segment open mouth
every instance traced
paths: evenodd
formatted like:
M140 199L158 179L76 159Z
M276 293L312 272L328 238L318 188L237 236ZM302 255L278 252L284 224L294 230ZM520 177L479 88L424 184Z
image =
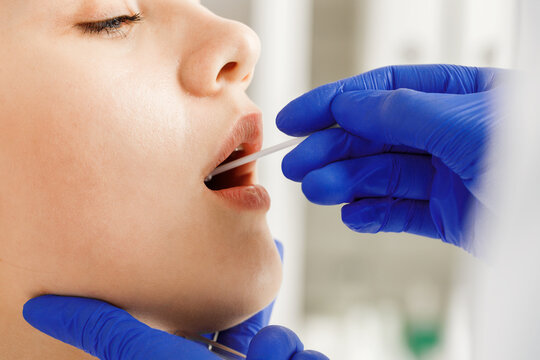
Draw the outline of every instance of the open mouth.
M262 115L259 111L244 116L235 123L230 132L224 139L214 158L205 168L203 173L205 186L222 201L228 204L229 208L242 211L254 211L265 212L269 210L271 203L270 196L263 186L256 184L255 161L246 164L214 176L208 179L207 175L213 173L216 168L220 166L253 154L261 150L263 141L262 124Z
M214 176L209 180L204 182L205 184L210 190L217 191L237 187L253 185L254 163L250 163ZM222 162L219 166L226 164L251 154L256 151L256 145L246 144L241 144L228 156L226 160Z
M225 138L223 144L214 159L216 159L207 167L208 174L215 169L220 166L257 152L262 148L262 116L260 112L256 112L244 116L235 123L229 134ZM206 187L214 191L219 191L228 189L246 187L254 185L255 177L255 162L252 162L214 176L210 179L205 180Z

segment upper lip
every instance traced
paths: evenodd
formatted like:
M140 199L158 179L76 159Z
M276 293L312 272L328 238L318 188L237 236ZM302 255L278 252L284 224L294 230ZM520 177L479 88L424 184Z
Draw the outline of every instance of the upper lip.
M245 147L245 155L249 155L262 149L263 135L262 112L254 112L243 116L236 122L219 149L217 154L206 172L205 177L228 158L239 145L249 145Z

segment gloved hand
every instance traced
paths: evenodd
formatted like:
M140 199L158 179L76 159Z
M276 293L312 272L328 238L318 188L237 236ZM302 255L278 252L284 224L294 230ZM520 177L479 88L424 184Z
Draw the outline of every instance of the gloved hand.
M259 332L253 339L250 345L247 357L248 360L276 360L280 359L287 360L330 360L326 356L316 351L304 350L304 346L296 334L290 330L286 328L278 326L268 326Z
M23 315L27 322L39 330L59 340L76 347L102 360L160 360L179 359L202 360L220 360L218 356L208 351L206 346L185 339L150 327L138 321L125 311L102 301L84 298L45 295L29 300L24 306ZM272 304L243 323L219 334L218 342L242 353L251 353L248 359L288 360L303 349L301 343L289 330L264 330L257 336L257 340L250 346L251 340L269 321L273 306ZM298 357L302 360L322 360L326 357ZM283 256L282 244L276 242L280 255Z
M24 305L23 314L25 320L38 330L63 342L76 347L102 360L142 360L150 359L161 360L176 359L219 360L218 356L210 352L207 347L172 334L152 328L138 321L125 311L107 303L92 299L72 297L63 297L51 295L45 295L30 300ZM244 338L238 341L243 342Z
M498 118L495 112L499 84L503 74L502 70L445 65L424 65L386 67L318 88L293 101L283 109L276 119L279 130L293 136L312 135L284 158L282 166L285 176L292 180L302 182L302 190L309 200L317 204L332 205L347 203L342 209L342 221L354 231L370 233L385 232L407 232L440 239L474 252L475 246L468 222L471 211L475 206L483 207L478 198L482 175L486 172L485 156L490 136ZM342 129L326 129L336 123L340 125Z
M29 300L25 305L23 314L26 320L37 329L59 340L76 347L102 360L163 360L178 359L201 360L220 360L218 356L208 350L205 346L159 330L153 329L138 321L126 312L107 303L92 299L46 295ZM328 358L321 354L310 351L303 351L303 345L295 334L287 329L275 326L268 327L257 333L268 320L270 311L266 309L244 323L221 333L218 342L248 355L247 360L324 360Z

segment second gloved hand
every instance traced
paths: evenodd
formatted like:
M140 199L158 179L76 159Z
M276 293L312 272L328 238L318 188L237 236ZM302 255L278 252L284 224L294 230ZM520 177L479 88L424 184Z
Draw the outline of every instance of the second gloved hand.
M205 360L221 360L219 356L208 351L207 347L168 333L151 328L138 321L126 312L107 303L92 299L46 295L28 301L24 308L25 319L36 328L57 339L81 349L102 360L165 360L176 359ZM268 309L256 315L244 323L220 334L220 343L247 353L247 360L329 360L326 356L314 351L304 351L303 344L293 332L283 327L271 326L260 330L263 323L267 322L269 317Z
M441 239L474 252L476 247L468 230L471 210L476 206L482 206L477 191L485 170L484 160L490 136L496 121L497 86L501 79L502 70L444 65L386 67L316 89L290 103L278 116L277 125L285 133L295 136L312 135L284 158L282 171L290 179L302 182L303 193L314 203L325 205L347 204L342 208L342 218L346 225L359 232L408 232ZM338 123L342 129L324 129Z

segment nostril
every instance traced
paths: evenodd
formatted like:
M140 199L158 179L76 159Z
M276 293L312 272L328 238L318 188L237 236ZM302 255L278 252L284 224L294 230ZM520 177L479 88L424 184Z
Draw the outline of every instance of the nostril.
M236 62L229 62L223 66L219 74L218 75L218 79L221 77L225 76L227 79L229 76L229 74L234 74L235 71L238 66L238 63Z
M229 62L222 68L222 72L229 72L234 70L238 64L237 62Z

